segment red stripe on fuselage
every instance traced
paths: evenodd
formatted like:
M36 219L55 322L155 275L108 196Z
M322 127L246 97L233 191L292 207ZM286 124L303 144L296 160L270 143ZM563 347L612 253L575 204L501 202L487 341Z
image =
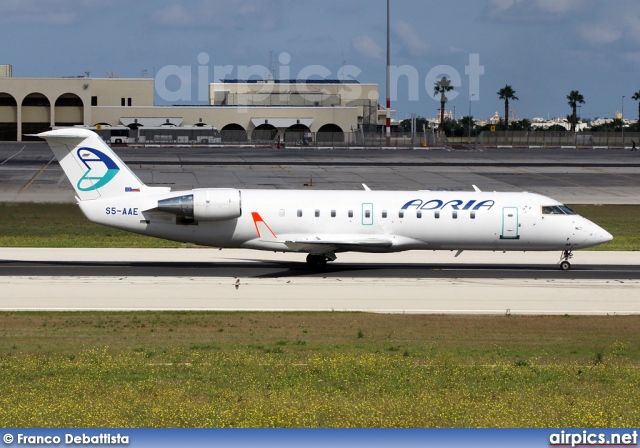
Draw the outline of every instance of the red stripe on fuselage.
M258 237L260 238L262 237L260 231L258 227L258 222L262 222L269 231L275 240L277 237L260 215L260 214L256 212L252 212L252 216Z

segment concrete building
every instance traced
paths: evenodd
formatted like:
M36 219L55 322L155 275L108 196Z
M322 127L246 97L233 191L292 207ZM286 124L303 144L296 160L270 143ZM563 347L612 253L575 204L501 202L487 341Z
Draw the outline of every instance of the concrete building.
M94 125L125 126L213 126L220 130L223 140L240 142L258 140L300 141L304 139L314 139L319 142L344 141L345 134L358 130L374 131L384 124L385 111L378 103L377 85L335 80L311 81L288 80L284 81L249 81L233 80L210 84L210 104L205 106L154 106L154 80L149 78L134 79L77 77L73 78L15 78L11 76L11 66L0 66L6 68L0 71L0 140L20 141L27 138L23 134L33 134L47 130L54 126Z
M235 117L235 122L229 122L220 127L222 132L234 130L246 130L250 136L256 132L271 132L274 138L278 135L287 140L287 133L292 132L316 135L319 141L339 140L342 134L356 130L375 131L384 124L385 110L379 111L377 84L361 84L355 81L325 80L226 80L210 84L210 102L214 110L226 111L226 116Z
M0 77L0 140L21 141L24 134L32 134L47 130L54 126L92 125L103 121L99 111L104 108L124 111L135 105L153 104L154 92L153 80L148 79L86 78L24 78Z

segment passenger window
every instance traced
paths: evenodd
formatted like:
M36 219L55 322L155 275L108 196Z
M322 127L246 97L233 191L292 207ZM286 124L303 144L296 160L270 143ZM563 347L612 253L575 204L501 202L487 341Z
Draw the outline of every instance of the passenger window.
M366 210L365 213L365 218L370 218L371 216L371 212L370 210Z
M316 219L318 217L320 217L320 210L315 210L315 215Z
M348 216L349 218L353 218L354 212L353 214L353 210L349 210L348 212Z
M382 211L382 218L387 218L387 211Z
M435 211L434 214L435 219L439 219L440 217L440 213L439 211Z
M399 218L404 218L404 211L400 210L402 211L399 211Z
M334 218L336 217L336 210L332 210L331 213L331 217Z
M452 214L453 219L457 219L458 217L458 213L457 211L453 211Z
M422 213L421 211L417 211L417 214L416 215L418 219L421 219L422 217Z
M300 217L304 216L303 215L302 209L301 211L300 208L297 212L297 216Z
M471 219L476 219L476 212L474 211L473 210L470 214Z

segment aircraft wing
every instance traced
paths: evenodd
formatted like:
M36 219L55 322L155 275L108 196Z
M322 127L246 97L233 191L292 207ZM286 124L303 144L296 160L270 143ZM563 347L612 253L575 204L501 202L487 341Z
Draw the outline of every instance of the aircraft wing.
M352 234L336 235L332 234L326 235L308 235L302 234L276 235L273 231L257 212L253 212L252 216L259 241L265 243L278 243L283 244L291 250L299 252L306 252L313 255L320 255L337 252L355 251L364 252L381 252L386 250L393 246L393 241L389 238L382 236L376 236L357 234Z
M338 237L334 237L330 239L322 239L317 237L305 238L293 240L286 240L284 244L290 249L295 251L306 252L312 254L323 254L331 252L356 251L365 252L375 252L382 249L389 249L393 244L392 240L385 238L363 236L363 238L354 238L350 237L342 239Z

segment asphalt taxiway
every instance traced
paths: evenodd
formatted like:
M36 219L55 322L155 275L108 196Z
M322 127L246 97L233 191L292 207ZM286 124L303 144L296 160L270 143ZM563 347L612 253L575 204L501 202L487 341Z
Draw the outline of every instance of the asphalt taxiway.
M365 150L343 149L337 150L249 148L190 148L160 147L156 148L114 148L118 154L147 185L170 186L174 190L209 187L259 188L264 189L361 189L363 182L375 190L413 190L436 189L471 190L473 184L486 191L529 191L549 196L568 204L640 204L640 156L635 152L610 149L568 149L558 148L462 150ZM75 202L73 189L45 143L0 144L0 202Z

